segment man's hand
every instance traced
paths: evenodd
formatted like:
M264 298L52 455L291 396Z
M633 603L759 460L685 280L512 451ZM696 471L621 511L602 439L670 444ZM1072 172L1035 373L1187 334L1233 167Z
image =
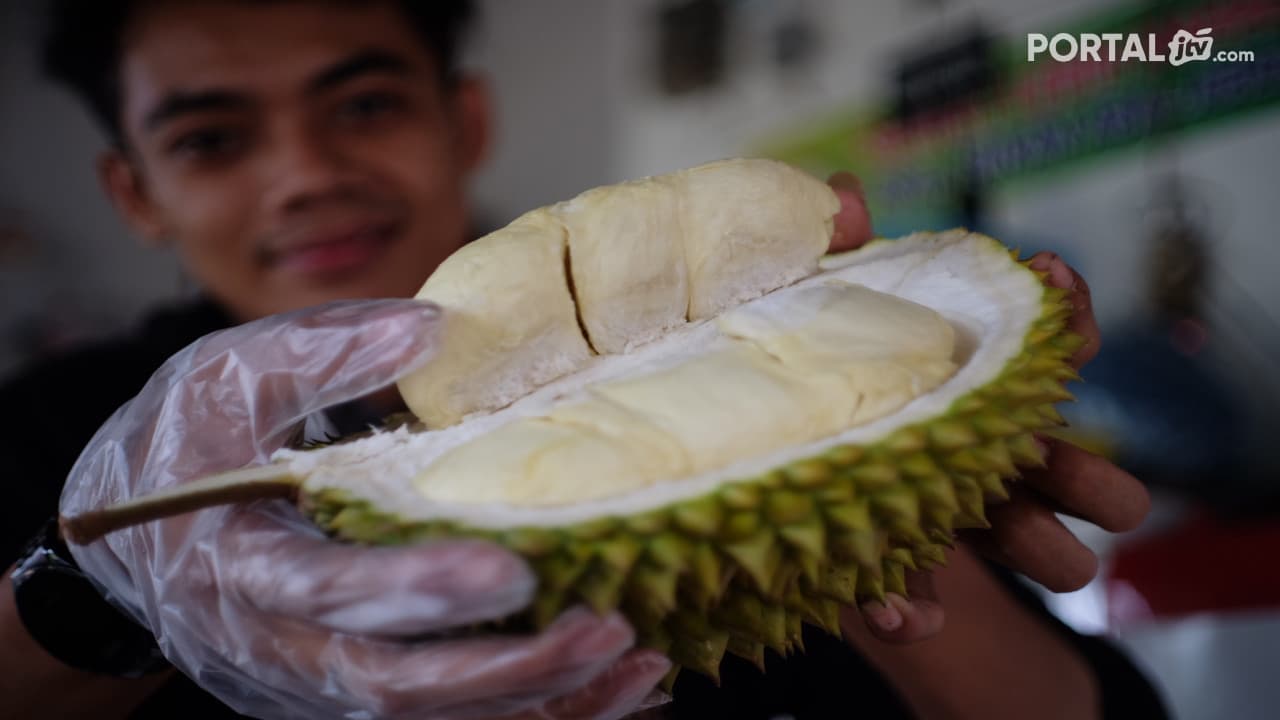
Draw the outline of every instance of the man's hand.
M669 669L669 661L653 651L632 649L634 631L620 615L571 609L539 635L456 636L456 631L517 612L530 602L536 580L523 560L495 545L474 541L438 541L402 547L360 547L328 541L289 504L280 501L209 509L125 529L73 551L81 564L130 614L154 632L163 652L176 666L237 711L265 718L380 717L473 717L498 718L615 717L636 706ZM115 414L90 442L71 474L61 502L64 514L98 507L230 468L266 461L307 415L383 388L425 360L433 350L440 312L433 305L401 300L341 303L270 318L207 336L167 361L137 397Z
M870 216L861 184L856 177L847 172L833 174L827 181L841 201L841 208L835 218L833 234L829 248L829 253L838 253L856 249L864 245L873 238L873 233Z
M1058 593L1083 588L1097 573L1097 558L1054 515L1059 512L1075 516L1115 533L1134 529L1142 522L1151 504L1146 488L1134 477L1103 458L1061 440L1040 437L1046 466L1024 470L1021 481L1012 485L1010 501L989 507L988 516L993 527L984 531L965 531L961 537L985 556L1023 574ZM1039 253L1032 258L1030 267L1048 273L1047 284L1068 290L1074 309L1067 328L1085 338L1086 342L1073 358L1072 365L1078 369L1095 357L1102 343L1092 307L1089 289L1083 278L1052 253Z
M1009 501L987 507L991 529L960 532L960 538L983 555L1057 592L1076 590L1088 583L1097 572L1097 558L1054 515L1062 512L1093 523L1109 531L1121 532L1137 528L1148 511L1151 499L1141 482L1106 460L1063 441L1041 437L1045 466L1024 470L1021 481L1013 484ZM908 572L905 580L910 600L890 593L885 604L871 602L861 608L869 629L878 637L889 642L911 642L932 636L942 629L945 611L936 593L930 572ZM1046 274L1046 284L1067 290L1074 309L1067 328L1087 341L1071 360L1077 370L1096 355L1102 343L1088 288L1083 278L1055 255L1041 252L1031 259L1031 267ZM848 173L838 173L827 180L841 199L842 207L836 218L830 252L841 252L859 248L873 237L870 217L859 181Z

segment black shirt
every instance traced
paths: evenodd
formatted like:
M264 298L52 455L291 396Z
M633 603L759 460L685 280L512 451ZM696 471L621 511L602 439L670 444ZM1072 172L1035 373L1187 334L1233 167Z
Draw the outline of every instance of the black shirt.
M165 360L201 336L232 325L230 318L212 303L202 302L154 314L136 333L41 362L0 385L0 448L8 468L7 502L0 503L0 551L14 560L24 544L57 509L59 496L68 473L89 439L117 408L135 395ZM910 713L884 678L843 641L806 626L803 651L785 659L768 653L765 674L746 661L728 655L722 668L720 687L693 671L680 674L674 689L675 702L666 708L665 717L754 719L911 718ZM1005 571L992 567L993 572L1015 596L1076 648L1096 673L1106 718L1163 718L1166 714L1154 689L1128 659L1104 639L1077 634L1053 617L1029 589ZM241 717L179 674L133 713L136 720L182 717L219 718Z

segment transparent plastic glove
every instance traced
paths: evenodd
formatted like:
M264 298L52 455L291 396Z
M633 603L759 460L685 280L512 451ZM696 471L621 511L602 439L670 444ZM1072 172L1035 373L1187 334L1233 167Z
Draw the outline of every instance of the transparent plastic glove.
M617 717L637 706L670 666L657 652L631 650L633 631L621 617L571 609L538 636L444 637L447 631L520 611L530 601L536 581L523 560L497 546L475 541L439 541L404 547L366 548L329 541L284 500L204 510L115 532L90 545L72 548L77 560L113 601L154 632L165 655L184 672L239 712L265 718L500 718ZM88 510L219 471L267 461L305 418L324 408L382 389L429 357L440 316L438 308L405 299L338 303L262 320L202 338L170 359L131 402L120 409L96 434L73 469L62 497L63 514Z

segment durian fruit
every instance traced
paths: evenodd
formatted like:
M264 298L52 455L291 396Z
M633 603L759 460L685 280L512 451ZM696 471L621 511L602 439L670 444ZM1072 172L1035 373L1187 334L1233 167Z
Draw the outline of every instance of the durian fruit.
M427 281L418 296L444 306L440 348L422 369L399 383L408 406L426 428L404 426L314 450L282 450L271 465L179 488L175 494L220 496L228 484L295 487L298 503L319 525L346 541L404 543L459 536L488 538L526 557L540 579L534 605L522 619L540 627L571 604L621 610L636 628L639 644L665 651L675 664L715 676L725 651L762 663L766 647L783 654L798 648L805 621L839 634L839 607L905 589L903 572L941 564L956 528L985 527L984 502L1002 498L1019 465L1042 463L1032 433L1061 424L1053 403L1070 398L1062 383L1076 377L1067 362L1081 341L1065 331L1066 298L994 239L961 230L876 241L856 251L825 257L839 200L825 184L784 164L763 160L732 160L595 190L534 212L456 252ZM131 522L162 512L133 505ZM87 527L71 518L65 525L73 536Z

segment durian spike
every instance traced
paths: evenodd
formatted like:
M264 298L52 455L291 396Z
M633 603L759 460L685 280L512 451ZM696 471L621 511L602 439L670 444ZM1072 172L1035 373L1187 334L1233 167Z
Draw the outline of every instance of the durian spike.
M256 500L281 498L296 499L302 479L287 472L284 466L267 464L234 470L159 490L150 494L108 507L59 518L61 534L65 541L77 544L88 544L113 531L150 521L215 506Z

